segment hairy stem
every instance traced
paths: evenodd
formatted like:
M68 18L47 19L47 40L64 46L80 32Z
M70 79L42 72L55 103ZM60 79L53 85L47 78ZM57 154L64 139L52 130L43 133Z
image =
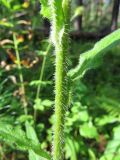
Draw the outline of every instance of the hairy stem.
M62 11L60 12L61 11L58 12L59 7L57 8L58 3L60 6L60 1L52 0L51 4L53 11L52 16L53 20L52 27L53 41L55 48L55 53L56 57L55 64L56 65L55 70L55 118L54 131L53 150L53 160L63 160L64 158L63 150L64 146L64 128L65 112L67 108L68 89L67 86L68 82L67 75L67 56L69 49L69 33L68 35L69 29L69 19L70 21L69 14L69 7L70 1L68 0L65 1L65 0L62 1ZM62 19L60 18L63 17ZM62 16L61 14L62 12Z
M20 83L21 85L22 99L24 109L24 113L27 114L28 113L27 108L27 101L25 95L25 89L23 76L22 72L22 68L20 58L18 46L18 43L16 38L16 34L14 32L13 34L13 38L14 44L16 55L17 62L16 62L18 67L19 75Z

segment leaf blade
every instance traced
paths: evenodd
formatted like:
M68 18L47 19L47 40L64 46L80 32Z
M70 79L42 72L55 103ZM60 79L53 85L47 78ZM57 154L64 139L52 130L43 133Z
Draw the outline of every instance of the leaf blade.
M104 56L105 52L106 51L117 45L119 42L120 44L120 29L117 30L105 37L101 40L96 43L93 48L93 49L90 50L80 55L80 57L79 64L73 69L71 69L68 73L68 75L73 81L81 78L85 75L86 71L89 71L87 70L95 68L99 65L98 63L99 59L100 59Z

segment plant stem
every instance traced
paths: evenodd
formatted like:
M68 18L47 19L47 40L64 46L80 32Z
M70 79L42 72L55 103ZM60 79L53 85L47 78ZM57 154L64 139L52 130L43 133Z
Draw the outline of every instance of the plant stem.
M59 51L56 48L56 65L55 82L55 117L54 134L54 141L53 148L54 146L53 156L53 160L58 160L56 159L62 160L63 154L63 143L64 131L63 133L64 127L64 107L65 107L63 94L64 86L65 84L63 83L65 78L65 75L63 73L64 67L63 63L64 63L63 53Z
M64 3L62 7L63 11L63 15L59 14L56 7L57 1L52 0L53 3L51 4L54 9L53 10L53 23L52 23L54 39L55 53L56 57L55 64L56 65L55 70L55 118L54 131L53 150L53 160L63 160L64 158L63 147L64 149L64 127L65 113L67 108L68 92L68 87L67 66L67 60L69 49L69 30L70 12L69 14L70 1L68 0L63 0ZM60 23L59 20L62 15L63 17L63 21L64 21L62 26L59 26Z
M40 75L39 81L42 81L43 80L43 76L45 68L46 59L49 52L52 46L50 42L50 44L48 46L44 56L41 70ZM39 98L40 93L41 89L41 83L39 83L37 90L36 99Z
M40 75L39 81L41 82L43 79L43 78L45 67L47 56L52 46L52 45L50 42L49 44L46 51L44 56L41 70ZM40 95L41 89L41 84L40 82L37 89L36 98L37 99L38 99ZM34 120L36 123L37 115L37 111L35 108L34 113Z
M22 68L20 58L19 52L17 38L16 40L16 35L17 34L13 33L13 38L14 44L16 55L17 63L16 61L18 68L19 72L19 76L21 87L22 99L24 110L24 112L27 116L28 111L27 110L27 101L25 95L25 89L23 76L22 72Z
M1 160L6 160L6 157L3 151L3 148L1 144L0 145L0 154Z

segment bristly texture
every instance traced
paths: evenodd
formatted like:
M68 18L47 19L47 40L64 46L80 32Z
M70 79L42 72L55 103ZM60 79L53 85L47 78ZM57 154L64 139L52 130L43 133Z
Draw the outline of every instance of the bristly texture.
M52 13L52 41L54 45L55 49L55 54L56 58L55 65L56 66L55 71L55 121L54 128L53 147L53 160L63 160L64 158L63 150L64 144L64 125L65 113L67 106L68 92L67 85L68 87L67 70L67 59L66 59L69 49L69 31L70 11L70 0L50 0L50 4Z
M67 108L68 102L69 88L69 84L70 84L67 76L67 72L68 64L67 60L69 49L69 37L70 17L70 8L71 0L41 0L42 10L42 15L50 20L52 24L51 31L51 38L53 45L54 43L55 50L55 54L56 58L55 63L55 121L54 128L53 147L53 160L63 160L64 158L63 150L64 144L64 127L65 113ZM50 6L49 10L51 11L50 16L48 15L47 10Z

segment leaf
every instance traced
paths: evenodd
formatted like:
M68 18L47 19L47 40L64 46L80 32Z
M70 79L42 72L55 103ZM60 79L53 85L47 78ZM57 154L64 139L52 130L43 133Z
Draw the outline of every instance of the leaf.
M18 122L23 123L29 120L29 121L33 120L33 117L30 115L22 115L18 117L17 120Z
M52 83L51 81L45 81L35 80L30 82L30 86L35 86L33 85L37 86L40 85L40 84L44 86L49 85L53 84Z
M113 131L113 139L112 140L108 142L107 147L106 147L104 155L102 156L100 160L119 160L120 156L120 126L118 126L114 128Z
M71 14L71 8L70 10L71 6L71 0L62 0L62 7L64 18L65 23L69 23L70 18Z
M15 26L10 22L5 21L1 20L0 21L0 26L10 27L10 28Z
M48 109L53 105L53 101L46 99L42 101L40 98L39 98L35 99L35 101L34 108L41 111L44 111L44 109Z
M10 1L6 0L1 0L2 4L8 9L10 9L11 8Z
M94 126L93 125L90 121L89 123L86 123L80 126L80 133L83 137L88 138L98 138L98 135L96 127Z
M25 124L26 126L27 137L32 140L34 140L35 143L39 143L39 142L38 138L34 129L27 120Z
M116 99L111 97L107 97L107 98L103 96L102 95L100 100L100 98L97 98L97 101L100 103L102 108L104 108L104 110L106 110L110 115L115 117L118 116L119 116L120 104L120 102ZM111 90L110 93L112 91L113 96L114 95L113 90Z
M77 160L77 154L74 142L71 137L67 136L69 137L66 137L66 153L67 159L69 156L71 160Z
M104 38L95 44L94 48L86 52L81 55L80 54L80 58L78 66L73 69L72 69L68 72L68 76L70 76L73 81L83 77L87 70L88 71L90 69L96 68L99 64L100 59L108 52L104 52L106 51L117 45L119 42L120 44L120 29L119 29L115 31Z
M15 145L18 149L27 151L31 150L40 156L49 160L50 160L51 157L46 151L42 150L40 144L26 137L25 132L19 127L12 127L12 126L1 122L0 125L0 140L5 142L9 144L10 145L14 146Z
M57 24L60 29L62 29L63 25L64 18L63 13L63 7L62 9L63 6L62 5L63 1L61 0L53 0L53 2L52 2L51 2L50 2L52 10L53 9L55 9L55 14L57 14L52 16L56 16L57 20ZM53 7L52 4L52 3L53 3ZM68 0L66 0L66 1L67 1Z
M50 107L54 104L53 101L46 99L42 101L42 105L48 107Z
M46 52L45 51L41 51L37 50L36 53L38 56L46 56Z
M51 17L51 11L48 0L40 0L41 6L41 11L40 12L43 17L50 19Z
M77 17L82 15L84 11L84 7L82 6L78 6L75 10L75 12L71 19L72 22L76 17Z
M27 137L36 142L35 143L39 143L39 141L35 131L33 127L30 124L27 120L25 124L26 126ZM43 158L39 156L33 150L29 150L29 160L40 160L40 158ZM41 159L41 160L43 160Z
M63 1L61 0L50 0L50 7L51 17L53 21L52 23L54 23L54 27L57 28L58 32L60 32L63 27L64 21L65 19L63 13L63 6L62 5Z
M109 115L105 115L103 116L102 116L98 118L95 119L95 121L96 125L100 126L104 126L104 125L113 123L118 122L120 121L120 119L116 117Z
M34 109L42 111L44 110L44 106L42 104L42 100L40 98L36 98L38 99L35 99L35 103L33 107L34 107Z
M89 159L90 160L96 160L96 158L95 154L92 149L88 149Z

